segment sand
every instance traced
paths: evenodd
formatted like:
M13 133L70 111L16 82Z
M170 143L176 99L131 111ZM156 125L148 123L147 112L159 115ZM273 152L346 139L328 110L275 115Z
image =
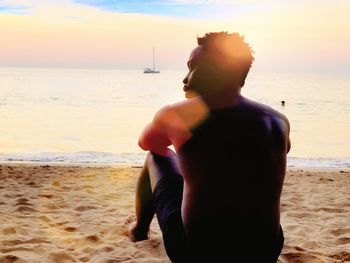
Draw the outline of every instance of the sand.
M47 165L19 164L0 164L0 262L63 262L110 262L170 262L166 255L157 221L153 220L149 240L133 243L125 234L130 220L134 213L134 199L135 185L140 167L127 166ZM288 168L282 198L282 208L281 221L285 234L285 244L278 262L282 263L293 262L326 262L350 262L350 169L312 169Z

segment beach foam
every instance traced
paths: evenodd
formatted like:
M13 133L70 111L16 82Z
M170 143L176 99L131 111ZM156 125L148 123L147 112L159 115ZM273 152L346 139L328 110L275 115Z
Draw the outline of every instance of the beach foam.
M135 164L142 165L146 157L146 152L136 153L117 153L101 152L87 151L85 152L75 152L67 153L63 152L59 153L52 152L50 153L46 152L42 153L19 153L15 154L11 153L0 153L0 162L19 162L44 163L89 164ZM288 167L303 167L326 168L350 168L350 158L310 158L288 157Z

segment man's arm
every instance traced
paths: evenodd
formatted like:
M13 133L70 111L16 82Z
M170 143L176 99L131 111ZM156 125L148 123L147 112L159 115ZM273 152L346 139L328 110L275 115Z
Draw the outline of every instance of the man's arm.
M157 112L153 119L144 129L139 139L139 145L143 150L147 150L152 152L163 156L167 156L171 150L167 146L174 145L175 149L178 149L184 142L190 138L191 134L188 127L174 109L170 106L165 106Z
M138 143L141 148L163 156L167 156L168 154L168 146L172 145L171 144L171 141L167 137L163 129L159 127L152 121L152 122L147 125L144 129L139 139Z
M281 117L284 123L284 132L286 147L285 145L286 153L288 153L289 152L291 148L290 131L290 125L289 121L285 116L281 114Z
M287 121L286 119L288 128L287 135L287 153L290 151L291 147L290 132L290 125L288 119Z

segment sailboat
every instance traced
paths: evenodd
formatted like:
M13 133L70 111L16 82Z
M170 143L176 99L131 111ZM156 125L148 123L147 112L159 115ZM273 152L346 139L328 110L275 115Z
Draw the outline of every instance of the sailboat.
M152 49L153 53L153 66L152 70L151 68L146 68L144 69L144 73L160 73L160 71L156 70L155 69L155 61L154 48Z

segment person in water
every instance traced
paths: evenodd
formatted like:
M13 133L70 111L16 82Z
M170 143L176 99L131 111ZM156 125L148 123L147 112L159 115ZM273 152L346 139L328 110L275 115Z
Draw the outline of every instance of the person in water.
M197 38L198 45L191 53L187 63L188 72L183 81L186 100L161 108L155 115L153 119L144 129L139 139L139 146L148 154L137 184L135 202L136 220L127 233L133 242L147 239L151 221L156 214L162 233L166 252L172 262L276 262L284 243L282 228L280 224L280 199L285 175L287 154L291 148L289 139L290 125L286 117L268 106L249 100L241 95L241 90L254 59L251 48L239 33L211 32Z

